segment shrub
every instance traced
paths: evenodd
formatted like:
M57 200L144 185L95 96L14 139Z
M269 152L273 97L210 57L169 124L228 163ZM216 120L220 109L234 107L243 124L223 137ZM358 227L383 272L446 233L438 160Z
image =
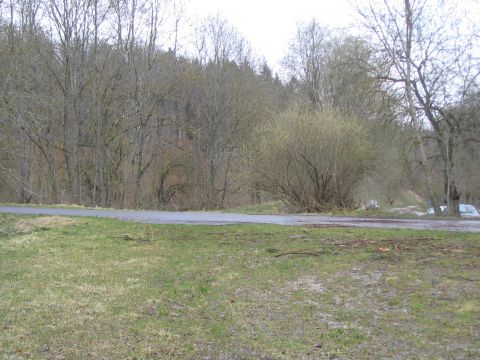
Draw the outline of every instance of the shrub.
M281 114L259 130L259 137L254 152L254 166L258 184L263 190L271 193L296 210L311 212L355 207L354 195L357 184L362 180L367 169L371 152L365 127L360 121L347 117L331 109L313 113L294 109Z

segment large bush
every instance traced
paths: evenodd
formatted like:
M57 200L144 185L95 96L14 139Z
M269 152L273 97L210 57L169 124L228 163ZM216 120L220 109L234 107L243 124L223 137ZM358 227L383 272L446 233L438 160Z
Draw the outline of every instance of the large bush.
M358 120L346 117L333 110L312 113L294 109L282 114L260 129L258 141L254 153L254 165L257 182L263 190L271 193L296 210L310 212L355 207L354 196L357 184L362 180L367 169L371 153L365 126Z

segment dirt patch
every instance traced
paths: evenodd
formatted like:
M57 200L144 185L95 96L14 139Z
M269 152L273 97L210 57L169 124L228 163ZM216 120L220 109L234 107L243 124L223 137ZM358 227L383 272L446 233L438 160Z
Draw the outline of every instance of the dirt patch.
M364 287L368 287L377 285L380 281L384 275L382 271L368 271L362 267L358 266L352 268L349 274L352 279L363 288Z
M359 239L351 241L343 242L334 242L332 244L340 247L351 248L367 247L371 245L381 245L376 249L381 252L386 252L391 250L404 251L415 249L419 247L424 246L428 241L437 240L437 238L429 237L418 237L414 238L387 238L375 240L371 239Z
M41 216L41 217L19 220L15 225L16 230L21 233L25 233L38 228L43 229L50 229L55 227L62 226L71 225L79 223L78 220L66 217L56 216Z
M308 277L303 277L291 282L287 282L285 289L288 291L298 291L298 290L314 292L319 293L324 292L325 290L324 284L320 283L320 281L316 277L310 276L306 276Z

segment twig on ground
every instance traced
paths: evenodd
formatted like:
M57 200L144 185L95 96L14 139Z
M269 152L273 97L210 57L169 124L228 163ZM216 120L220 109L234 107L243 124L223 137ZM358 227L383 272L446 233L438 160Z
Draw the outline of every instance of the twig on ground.
M287 252L275 255L275 257L279 257L289 255L306 255L315 256L319 256L323 254L322 252L318 252L300 251L289 251L291 252Z

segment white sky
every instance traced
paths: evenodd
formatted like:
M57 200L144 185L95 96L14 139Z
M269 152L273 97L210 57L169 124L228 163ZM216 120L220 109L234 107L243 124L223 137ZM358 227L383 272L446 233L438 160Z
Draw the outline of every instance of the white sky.
M286 53L289 40L294 36L298 22L308 22L314 18L318 20L320 24L335 27L347 27L353 20L354 9L352 0L264 0L185 0L186 15L191 18L197 17L201 18L218 13L225 18L244 36L258 56L264 56L271 67L278 71L280 67L279 63Z

